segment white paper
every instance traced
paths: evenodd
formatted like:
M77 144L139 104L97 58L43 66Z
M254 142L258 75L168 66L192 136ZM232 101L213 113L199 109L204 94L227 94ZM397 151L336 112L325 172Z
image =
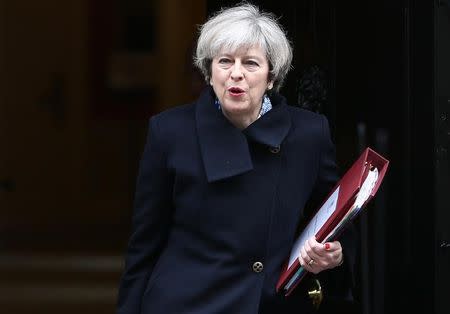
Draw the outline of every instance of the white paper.
M370 170L359 191L357 195L356 199L354 203L346 214L336 226L330 234L325 238L324 242L329 241L330 237L334 237L336 232L341 226L343 224L347 223L347 218L357 214L357 212L361 210L363 206L370 196L375 185L378 179L378 169L374 168L373 170Z
M325 223L333 213L336 209L337 201L339 193L339 185L331 196L327 200L304 229L301 234L297 239L292 248L288 267L290 267L300 255L301 249L306 240L311 237L315 235Z
M370 170L358 193L357 197L354 204L355 207L362 207L367 200L371 194L374 187L378 179L378 170L379 169L375 168L372 170Z

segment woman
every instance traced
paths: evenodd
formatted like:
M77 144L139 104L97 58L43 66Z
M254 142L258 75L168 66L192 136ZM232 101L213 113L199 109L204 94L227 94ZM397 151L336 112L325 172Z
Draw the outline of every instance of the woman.
M290 67L292 50L286 36L273 16L261 12L254 6L246 4L220 11L202 26L197 46L195 61L209 85L195 103L177 107L152 117L149 123L148 141L142 159L137 183L132 233L129 243L125 268L119 291L118 314L195 313L307 313L312 307L306 291L300 287L288 298L276 293L275 286L296 235L299 224L309 217L304 209L307 202L317 205L337 180L333 149L326 120L323 116L286 105L285 99L277 93ZM350 286L351 245L343 250L340 242L321 244L310 238L302 250L301 264L309 271L322 277L322 284L330 296L347 297ZM338 267L348 257L349 261Z

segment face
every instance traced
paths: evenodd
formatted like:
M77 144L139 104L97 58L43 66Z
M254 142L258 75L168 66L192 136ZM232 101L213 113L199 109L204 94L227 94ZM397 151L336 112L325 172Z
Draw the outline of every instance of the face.
M272 88L273 83L268 80L269 74L269 65L263 49L258 46L255 46L248 49L241 49L231 53L224 51L220 53L213 59L211 67L211 77L210 82L225 114L232 117L245 116L256 118L259 113L262 102L262 98L267 89Z

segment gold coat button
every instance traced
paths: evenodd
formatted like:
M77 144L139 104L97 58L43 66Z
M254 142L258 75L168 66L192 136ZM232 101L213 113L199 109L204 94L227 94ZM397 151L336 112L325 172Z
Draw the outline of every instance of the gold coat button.
M280 152L280 146L276 146L274 147L270 147L270 152L276 154Z
M252 267L254 272L257 273L258 273L262 272L263 268L264 268L263 263L259 262L255 262Z

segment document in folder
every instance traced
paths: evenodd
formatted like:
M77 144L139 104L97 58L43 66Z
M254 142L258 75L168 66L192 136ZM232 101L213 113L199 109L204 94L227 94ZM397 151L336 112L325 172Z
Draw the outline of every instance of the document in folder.
M360 212L376 193L383 179L387 169L389 161L371 149L367 147L357 160L343 176L331 191L320 207L296 240L292 248L291 253L281 274L276 287L277 291L283 290L283 293L288 296L308 272L301 267L299 260L300 252L303 245L308 238L315 236L317 241L323 243L337 239L341 233L350 222L357 217Z

